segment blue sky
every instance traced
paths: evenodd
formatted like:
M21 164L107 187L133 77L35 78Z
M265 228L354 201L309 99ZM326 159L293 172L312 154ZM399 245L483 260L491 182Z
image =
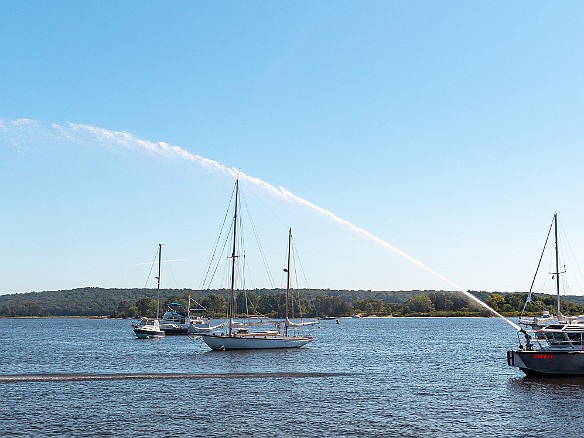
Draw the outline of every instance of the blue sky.
M0 3L0 184L2 248L5 272L0 283L0 294L90 286L143 287L156 246L163 241L166 262L166 287L199 287L232 189L232 177L194 162L141 149L138 140L172 145L292 192L394 246L467 290L528 290L552 215L557 211L577 259L584 260L582 186L584 91L584 5L580 2L344 2L59 1L55 2L17 1ZM260 237L278 287L288 225L293 227L309 287L383 290L452 289L451 285L376 242L314 210L243 183ZM77 125L131 134L131 141L107 144L103 137ZM255 287L270 286L258 272Z

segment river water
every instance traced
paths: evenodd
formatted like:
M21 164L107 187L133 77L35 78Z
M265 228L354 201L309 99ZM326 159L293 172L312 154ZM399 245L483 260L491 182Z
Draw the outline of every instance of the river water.
M526 379L518 369L506 366L505 351L518 343L514 330L500 319L483 318L385 319L368 318L321 322L320 328L309 329L318 338L306 347L292 350L211 352L202 341L184 337L169 337L157 340L136 340L128 320L70 319L2 319L0 351L0 436L160 436L221 437L225 436L284 437L397 436L411 437L460 436L511 436L516 437L579 436L584 402L584 379Z

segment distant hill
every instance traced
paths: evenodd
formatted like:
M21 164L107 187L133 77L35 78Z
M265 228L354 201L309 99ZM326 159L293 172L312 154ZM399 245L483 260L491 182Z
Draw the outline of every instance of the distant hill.
M445 316L471 313L477 310L460 292L419 290L399 291L342 290L320 289L303 289L294 291L303 295L305 316L320 316L327 314L338 316L347 316L354 311L369 314L386 314L407 315L411 313ZM155 310L156 290L143 288L129 289L87 287L67 290L21 293L0 295L0 317L49 316L135 316L137 309L143 309L149 303L151 310L153 301ZM500 304L498 310L508 314L516 314L527 294L518 292L509 293L501 292L470 291L482 301ZM227 290L160 289L161 310L167 302L181 300L186 304L189 294L195 301L204 302L211 296L227 297ZM275 315L281 310L270 296L282 297L283 289L257 289L250 292L260 305L264 305L263 312ZM578 306L584 305L584 296L569 296L562 299ZM545 299L545 305L552 308L553 296L537 294ZM492 300L493 295L503 296L504 300L499 303ZM430 300L420 307L420 297ZM446 301L439 297L449 297Z
M69 290L34 292L0 295L0 316L108 316L114 314L120 302L127 302L132 305L138 301L145 298L155 299L158 295L156 290L143 288L129 289L88 287ZM319 296L337 297L341 300L351 304L358 300L380 300L386 303L402 304L414 296L422 294L424 291L390 291L310 289L302 289L302 294L310 301ZM227 296L227 290L160 289L160 296L161 307L168 302L190 296L196 300L212 294ZM260 296L267 295L282 295L282 289L255 289L254 293Z

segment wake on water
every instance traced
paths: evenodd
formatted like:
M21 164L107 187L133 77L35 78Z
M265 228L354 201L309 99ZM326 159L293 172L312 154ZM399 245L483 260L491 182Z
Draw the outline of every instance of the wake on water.
M79 381L99 381L122 380L138 380L191 379L227 379L282 378L293 378L328 377L345 376L349 374L345 373L296 372L273 372L257 373L251 372L249 373L218 373L202 374L180 373L139 373L117 374L27 374L5 375L0 376L0 383L29 383L34 382Z
M237 169L226 166L216 161L192 153L178 146L173 146L163 142L155 142L144 140L126 132L109 130L82 124L69 123L65 125L52 124L47 126L29 119L19 119L10 121L0 120L0 132L17 147L32 132L40 136L46 136L72 142L84 140L90 140L106 147L118 146L137 151L145 151L168 158L185 160L208 169L222 172L258 187L281 199L301 205L329 218L333 221L397 254L408 261L450 285L456 290L502 319L516 329L520 330L519 326L506 318L463 288L413 257L405 253L382 239L338 216L332 212L316 205L294 194L282 187L276 187L256 177L249 176Z

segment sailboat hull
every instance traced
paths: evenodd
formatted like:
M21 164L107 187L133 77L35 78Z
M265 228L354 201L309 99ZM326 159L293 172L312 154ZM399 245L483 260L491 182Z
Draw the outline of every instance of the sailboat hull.
M211 349L220 351L225 350L242 350L299 348L307 344L313 340L313 337L290 336L272 336L268 335L240 336L232 336L208 334L200 334L204 341Z
M508 365L517 367L528 376L584 376L584 351L577 350L561 351L547 351L543 350L531 351L523 350L519 351L513 350L507 352L507 359Z

